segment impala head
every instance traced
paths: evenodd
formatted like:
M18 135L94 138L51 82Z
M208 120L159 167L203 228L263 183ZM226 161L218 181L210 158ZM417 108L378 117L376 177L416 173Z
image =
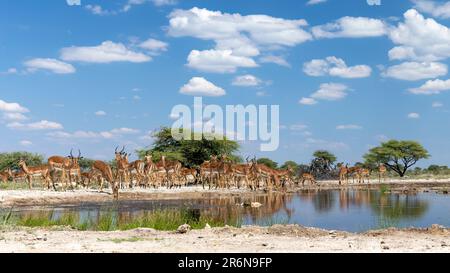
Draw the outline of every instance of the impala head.
M122 150L120 152L118 151L119 147L118 145L115 149L115 158L117 162L121 161L126 154L125 151L125 146L123 146Z
M150 163L151 161L152 163L152 155L146 155L144 158L146 162Z
M18 163L18 165L22 167L22 166L26 166L26 163L24 159L20 159Z
M216 155L211 155L210 160L212 162L217 162L218 158Z

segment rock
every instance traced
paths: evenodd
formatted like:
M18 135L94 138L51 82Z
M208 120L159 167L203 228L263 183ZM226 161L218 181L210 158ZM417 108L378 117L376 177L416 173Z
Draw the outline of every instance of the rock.
M177 233L184 234L188 233L191 229L192 229L190 225L186 224L183 225L182 225L177 229Z
M382 248L384 250L389 250L390 249L389 246L383 245Z
M262 206L262 204L258 202L252 202L251 205L252 208L258 208Z
M441 225L437 224L433 224L432 226L431 224L431 230L441 230L445 229L445 227Z
M207 223L206 222L205 229L211 229L211 226Z
M329 233L331 235L336 234L336 231L334 230L330 230Z
M267 243L263 243L262 246L267 247L269 245Z

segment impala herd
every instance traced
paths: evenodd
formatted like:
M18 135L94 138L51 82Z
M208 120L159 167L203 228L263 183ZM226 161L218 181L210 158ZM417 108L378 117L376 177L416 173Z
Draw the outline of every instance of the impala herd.
M197 168L193 169L186 168L178 161L172 161L163 156L159 162L154 162L152 155L146 155L143 160L129 161L130 154L126 153L124 147L119 152L119 147L115 148L115 161L116 165L114 169L108 163L98 160L93 162L89 171L83 173L78 162L83 158L78 150L78 156L74 156L72 149L68 157L56 156L49 157L47 165L30 167L23 159L18 162L21 172L15 174L9 169L0 173L0 179L6 183L10 177L14 180L20 176L26 179L31 190L34 178L38 177L47 189L53 188L56 192L56 184L64 191L74 186L88 188L92 182L96 182L102 192L106 182L112 190L114 198L118 198L120 189L130 189L134 187L151 188L165 187L170 188L179 188L192 184L201 184L204 189L246 188L252 190L263 189L267 190L284 188L288 184L300 184L304 186L306 182L312 185L316 185L317 181L311 173L304 173L296 180L294 172L289 166L286 170L279 170L273 169L263 164L259 164L255 158L251 160L246 159L246 163L240 164L233 163L226 155L220 156L211 156L210 160L206 161ZM360 183L369 182L370 170L360 167L352 167L339 163L339 184L348 183L350 175ZM385 165L379 165L379 177L380 183L387 171Z

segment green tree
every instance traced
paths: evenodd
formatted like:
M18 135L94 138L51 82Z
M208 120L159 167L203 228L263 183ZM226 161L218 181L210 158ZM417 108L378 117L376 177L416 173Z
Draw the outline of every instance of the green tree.
M90 169L94 161L93 159L83 158L78 161L78 162L82 171L85 171Z
M241 162L242 160L239 156L235 154L239 149L240 147L237 142L225 139L223 140L208 140L204 138L200 140L177 140L172 137L171 128L163 127L161 129L153 134L155 140L152 146L147 149L138 150L137 152L140 158L150 154L153 156L155 161L159 161L162 155L166 156L170 160L177 160L183 163L184 166L191 167L195 167L201 165L204 161L209 160L212 155L218 156L227 155L229 159L235 162ZM191 136L195 136L193 132Z
M296 162L292 161L287 161L279 168L285 170L289 167L292 169L295 174L297 174L299 171L299 166Z
M366 154L365 153L364 158L367 164L383 164L393 171L397 173L401 177L403 177L409 168L416 164L420 159L425 159L430 157L428 152L420 143L413 141L406 141L390 140L390 141L382 143L381 146L373 148Z
M314 151L313 157L314 155L314 158L322 160L325 162L327 162L328 165L332 165L333 164L337 161L337 157L333 154L332 153L325 150L319 150L315 152Z
M43 165L44 163L44 159L43 155L26 152L13 152L11 153L0 153L0 170L3 170L9 168L17 170L19 168L18 164L21 159L25 160L28 166L32 166Z
M273 169L277 169L278 165L278 163L268 158L261 158L257 160L257 163L260 164L266 165L266 166L271 168Z

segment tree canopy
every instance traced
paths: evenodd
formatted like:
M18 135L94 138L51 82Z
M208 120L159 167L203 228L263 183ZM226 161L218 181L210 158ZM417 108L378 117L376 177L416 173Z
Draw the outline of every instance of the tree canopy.
M383 164L393 171L397 173L401 177L403 177L409 168L416 164L420 159L425 159L430 157L428 151L419 143L415 141L405 141L391 140L381 144L381 146L375 147L370 150L364 157L366 164Z
M19 169L18 163L22 158L28 164L26 165L32 166L43 165L44 163L44 158L42 155L26 152L14 152L10 153L0 153L0 171L8 168L15 169Z
M296 162L292 161L287 161L279 168L284 170L288 169L289 166L293 171L296 175L299 172L300 168L300 167Z
M138 150L139 157L142 158L146 155L151 154L154 158L155 161L159 161L162 155L166 156L170 160L179 160L184 166L191 167L195 167L200 165L205 161L209 160L212 155L220 156L221 155L227 155L230 160L234 162L240 162L243 160L235 153L239 150L240 146L237 142L228 140L226 138L223 140L208 140L204 138L201 140L178 140L174 139L170 128L166 127L162 127L161 129L153 134L155 140L152 146L147 149Z
M319 159L324 161L327 162L328 165L332 165L333 164L337 161L337 157L335 155L328 151L324 150L317 150L319 151L315 151L313 155L316 159Z
M260 164L266 165L268 167L273 169L277 169L278 167L278 163L268 158L261 158L257 160L257 163Z

